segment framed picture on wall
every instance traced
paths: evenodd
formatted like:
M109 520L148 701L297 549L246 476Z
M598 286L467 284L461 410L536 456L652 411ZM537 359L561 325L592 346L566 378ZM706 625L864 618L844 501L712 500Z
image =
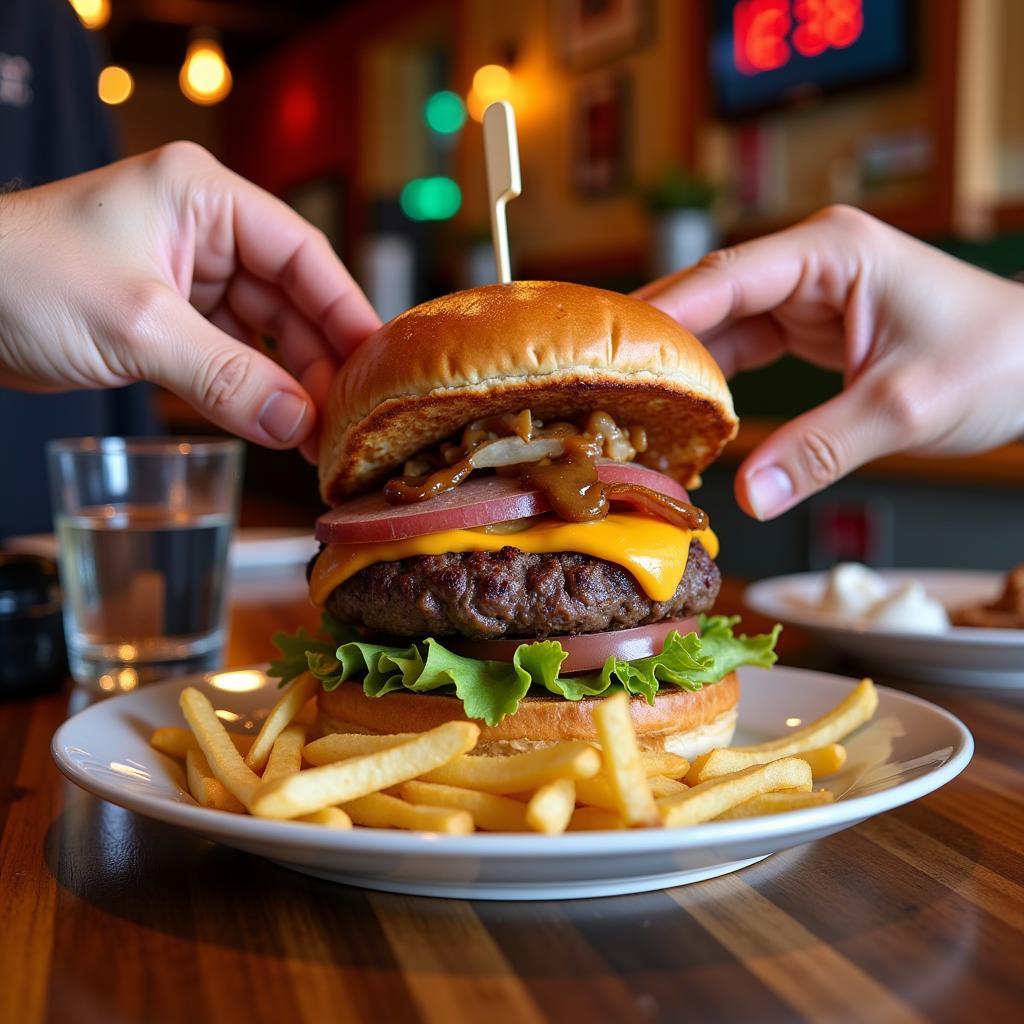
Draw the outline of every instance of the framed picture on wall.
M342 256L344 217L344 183L338 175L325 175L292 187L285 192L284 199L288 205L313 225L323 231L335 252Z
M574 70L594 68L649 44L653 37L654 14L652 0L556 0L554 11L555 50L560 52L565 65Z
M612 195L623 190L629 184L631 171L630 151L632 128L632 90L630 77L623 73L602 73L587 79L577 88L572 111L572 181L578 193L585 197L596 198Z

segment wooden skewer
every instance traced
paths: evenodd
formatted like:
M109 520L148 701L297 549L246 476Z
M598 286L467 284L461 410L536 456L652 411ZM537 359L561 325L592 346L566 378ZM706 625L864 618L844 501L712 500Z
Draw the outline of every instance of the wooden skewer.
M521 195L521 176L514 109L508 101L497 101L486 108L483 119L484 145L493 241L497 270L498 282L505 284L512 282L506 215L507 202Z

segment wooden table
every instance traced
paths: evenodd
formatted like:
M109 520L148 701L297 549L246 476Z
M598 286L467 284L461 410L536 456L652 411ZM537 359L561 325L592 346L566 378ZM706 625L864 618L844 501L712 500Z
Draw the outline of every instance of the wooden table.
M64 782L49 758L49 739L66 714L67 694L0 704L0 1015L2 1024L156 1022L461 1022L793 1021L1018 1020L1024 1001L1024 704L1020 695L912 688L963 718L978 740L974 762L959 779L926 799L818 843L777 855L738 874L666 892L604 899L519 904L436 900L372 893L316 881L100 802ZM235 605L229 660L238 665L267 658L271 632L314 620L309 608L291 592L269 587L259 601ZM803 656L792 640L784 661Z

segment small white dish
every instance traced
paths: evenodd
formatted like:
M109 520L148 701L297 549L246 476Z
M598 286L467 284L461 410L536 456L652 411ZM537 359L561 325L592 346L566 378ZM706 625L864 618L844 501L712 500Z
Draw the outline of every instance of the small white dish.
M282 528L241 528L234 533L229 552L229 562L232 570L253 571L305 564L317 552L317 544L311 531ZM34 554L57 560L57 540L53 534L36 534L8 538L4 543L5 550Z
M186 792L180 765L149 747L148 735L157 726L183 723L177 700L185 685L198 685L237 724L253 724L274 701L277 687L258 669L170 681L106 700L69 719L54 735L51 754L66 777L98 797L220 843L264 857L301 872L360 887L431 896L504 900L561 899L634 893L680 885L731 872L775 853L828 835L930 793L958 775L970 761L974 741L965 726L949 713L916 697L882 687L876 719L848 741L848 763L841 774L822 781L837 794L834 804L761 818L707 824L683 829L571 833L559 836L524 834L478 834L462 837L372 829L330 830L314 825L264 820L200 808ZM770 670L740 669L742 694L737 742L748 743L782 735L830 709L848 693L854 681L832 675L779 667Z
M869 668L932 683L977 687L1024 688L1024 630L953 627L934 633L887 630L860 620L830 613L818 608L829 575L825 571L770 578L751 585L744 594L744 603L753 611L774 620L805 629L831 648L852 656ZM995 572L914 569L878 571L891 591L914 579L921 580L928 595L939 601L948 610L994 599L1002 589L1006 574Z

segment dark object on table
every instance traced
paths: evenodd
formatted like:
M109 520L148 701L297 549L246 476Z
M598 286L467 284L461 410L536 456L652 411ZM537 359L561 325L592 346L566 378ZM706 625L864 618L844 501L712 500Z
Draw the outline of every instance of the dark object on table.
M67 674L61 610L61 594L56 565L47 559L29 554L0 553L0 698L38 694L58 688Z

